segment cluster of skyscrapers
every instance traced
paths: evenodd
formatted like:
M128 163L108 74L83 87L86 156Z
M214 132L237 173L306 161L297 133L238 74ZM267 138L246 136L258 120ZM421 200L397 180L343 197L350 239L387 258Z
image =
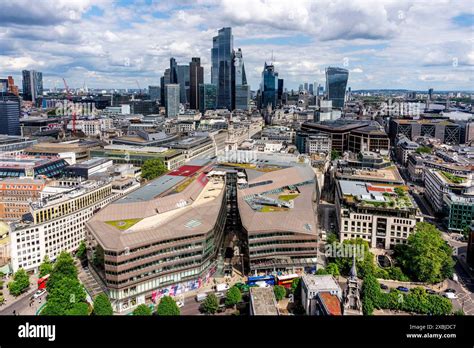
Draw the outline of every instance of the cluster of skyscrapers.
M233 48L233 37L231 28L223 28L218 31L218 35L213 38L213 47L211 51L211 84L204 84L204 70L201 65L199 57L193 57L189 65L178 65L174 57L170 59L170 67L166 69L161 80L161 104L166 106L167 117L176 117L179 112L179 104L188 105L190 109L199 110L203 112L208 109L225 108L231 110L237 109L248 110L250 100L250 87L247 82L242 51L240 47L236 52Z

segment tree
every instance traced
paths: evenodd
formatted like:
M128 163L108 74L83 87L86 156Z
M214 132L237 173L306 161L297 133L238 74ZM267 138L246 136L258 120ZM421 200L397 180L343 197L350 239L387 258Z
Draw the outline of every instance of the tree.
M226 306L236 306L242 299L242 295L240 289L235 286L232 286L227 292L225 302Z
M75 265L74 260L68 252L62 251L57 258L52 271L51 270L50 276L47 283L47 287L49 294L54 287L56 282L64 278L77 279L77 270Z
M87 303L83 302L78 302L80 303L75 303L71 308L65 311L65 315L74 316L88 316L89 314L89 307Z
M145 161L142 166L142 176L144 179L151 180L161 175L167 171L167 169L164 163L161 159L151 159Z
M339 276L340 274L338 265L335 263L329 263L326 267L326 273L327 271L329 275L330 274L334 276Z
M158 303L156 314L162 316L175 316L180 315L180 310L175 301L171 296L164 296L160 301L159 305Z
M109 299L107 295L103 293L101 293L95 297L93 304L93 314L99 316L108 316L113 315L113 311L112 306Z
M421 146L417 148L415 152L419 154L425 154L423 153L430 154L432 153L432 149L430 147L426 146Z
M291 287L291 293L294 294L295 294L297 290L300 286L300 282L301 278L297 277L299 278L295 278L292 282Z
M219 303L217 298L215 294L209 294L204 301L201 306L201 311L208 314L215 314L219 306Z
M10 293L14 296L18 296L19 295L25 290L29 287L30 283L29 282L29 276L25 270L21 268L14 274L13 279L13 281L8 284L9 289Z
M149 306L148 306L144 304L141 304L135 308L133 312L133 315L136 316L148 316L152 315L152 311Z
M452 250L447 243L441 236L441 232L433 225L425 222L421 222L416 225L415 233L409 236L407 244L403 246L397 246L395 249L395 258L400 265L404 272L408 274L411 278L422 282L435 283L439 282L451 276L453 272L454 264L452 257Z
M331 160L335 160L339 158L340 156L341 158L341 156L340 152L336 150L332 150L331 153Z
M81 260L85 258L86 256L86 246L85 241L81 241L81 242L76 253L76 257Z
M316 275L327 275L329 274L326 270L325 268L318 268L316 272Z
M52 274L51 273L53 269L53 265L51 261L49 259L48 255L45 255L44 260L43 258L43 263L40 264L39 269L39 276L40 278L48 274Z
M280 285L275 285L274 288L273 288L276 300L279 301L283 299L286 295L286 291L285 287L284 287Z
M82 285L77 278L64 277L57 280L52 288L48 288L47 304L41 313L43 315L68 315L72 310L76 316L76 310L78 309L77 304L86 302L86 293Z
M370 302L367 308L368 309L375 307L378 307L381 293L380 289L380 285L375 277L371 274L367 274L363 279L362 292L362 303ZM366 315L372 314L371 313Z

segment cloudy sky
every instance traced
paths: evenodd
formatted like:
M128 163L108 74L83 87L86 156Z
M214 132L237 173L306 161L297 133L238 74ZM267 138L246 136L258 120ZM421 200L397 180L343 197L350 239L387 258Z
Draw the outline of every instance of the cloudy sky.
M232 26L235 48L242 47L248 77L253 89L257 89L265 59L269 61L273 54L275 67L288 89L297 88L301 82L314 82L324 84L324 67L339 66L350 70L349 84L353 89L368 88L403 88L425 90L431 87L440 90L474 90L474 7L470 0L364 1L348 0L192 0L175 1L127 0L38 0L32 4L31 0L2 1L0 16L0 76L13 75L21 86L21 69L34 69L42 71L45 88L63 88L62 77L73 87L116 88L137 88L137 80L141 87L159 84L159 79L173 55L180 64L188 63L194 55L201 57L205 70L205 82L210 81L210 52L213 37L221 27Z

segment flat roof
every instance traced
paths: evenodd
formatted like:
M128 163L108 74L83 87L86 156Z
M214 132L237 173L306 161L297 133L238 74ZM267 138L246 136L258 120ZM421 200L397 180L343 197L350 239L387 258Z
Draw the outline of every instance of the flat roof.
M250 294L252 305L254 315L271 315L275 316L279 315L279 313L275 297L274 292L272 287L264 287L266 288L258 287L250 287Z
M187 176L169 175L163 175L138 189L114 202L114 204L123 204L135 202L144 202L149 201L165 192L181 182L187 179Z
M94 167L108 162L112 162L112 160L111 159L103 158L92 158L92 159L79 163L77 163L73 165L68 166L68 168L84 168L89 169Z
M302 280L309 291L313 292L334 291L342 291L334 276L330 275L321 275L305 274L302 276Z

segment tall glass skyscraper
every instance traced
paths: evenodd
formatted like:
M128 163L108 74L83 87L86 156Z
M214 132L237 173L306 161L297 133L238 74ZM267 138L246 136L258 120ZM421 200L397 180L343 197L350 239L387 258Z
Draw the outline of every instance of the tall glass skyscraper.
M349 71L346 69L334 67L327 67L326 70L326 90L328 99L332 101L333 108L337 108L341 109L344 107L345 97L345 93L348 79Z
M20 135L20 125L19 121L20 113L20 104L19 100L17 96L7 96L1 97L0 95L0 134L15 135Z
M245 68L242 51L240 48L234 53L234 74L233 72L234 80L234 99L233 108L235 109L248 110L249 106L250 96L250 87L247 83Z
M278 74L275 70L273 64L267 64L265 61L264 69L262 73L261 92L261 108L264 109L270 104L274 110L277 104L278 80Z
M36 99L42 95L43 91L42 73L34 70L31 71L25 70L22 71L23 79L23 99L29 101L36 102Z
M178 84L167 84L166 87L165 97L166 101L166 117L169 118L173 118L177 117L179 113L180 103L180 85Z
M202 66L201 68L200 61L200 57L193 57L190 66L190 97L189 101L190 105L190 109L196 110L200 109L199 105L200 101L199 94L199 86L204 83L204 70Z
M211 59L212 63L211 74L211 82L217 86L217 108L227 108L228 110L232 110L232 92L233 88L232 81L233 55L233 38L230 26L219 30L217 36L213 38L213 47L211 51Z
M177 82L180 86L180 101L183 105L187 103L189 99L190 85L190 66L188 65L177 65L177 75L178 77Z
M216 109L217 105L217 86L214 84L200 84L199 86L200 94L199 92L200 98L200 110L203 114L206 110L211 110Z

